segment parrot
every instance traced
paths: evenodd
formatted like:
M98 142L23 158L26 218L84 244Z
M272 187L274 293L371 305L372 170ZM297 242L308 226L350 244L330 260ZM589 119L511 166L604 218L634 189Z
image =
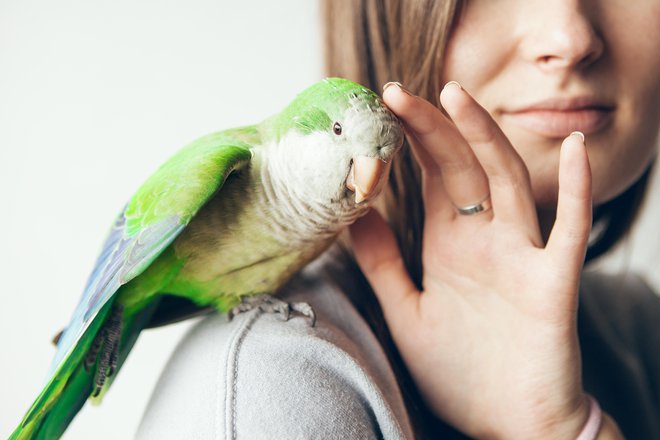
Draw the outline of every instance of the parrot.
M170 299L184 299L195 306L233 315L255 307L288 317L289 311L306 316L314 326L314 309L307 303L288 304L272 297L290 278L329 247L343 228L365 214L385 185L393 158L403 146L404 127L374 91L344 78L326 78L304 89L282 111L257 124L219 131L202 137L182 148L158 168L128 201L112 226L68 325L57 338L57 348L45 385L9 439L58 439L87 400L99 401L112 383L138 337L164 304L173 304Z

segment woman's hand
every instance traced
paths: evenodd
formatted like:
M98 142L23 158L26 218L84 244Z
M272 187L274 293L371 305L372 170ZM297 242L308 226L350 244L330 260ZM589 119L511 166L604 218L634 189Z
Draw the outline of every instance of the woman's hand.
M416 289L406 271L391 230L377 212L372 211L350 227L357 260L377 295L397 347L426 402L437 415L465 433L478 438L575 438L588 418L589 406L582 387L580 357L576 326L578 286L591 224L591 174L582 134L567 136L561 147L557 217L547 243L542 238L528 171L518 154L489 114L455 83L448 84L441 93L441 103L451 120L432 104L395 86L385 88L384 101L403 120L410 144L422 170L422 190L426 216L423 243L423 292ZM473 215L459 215L456 208L482 202L489 195L493 208Z

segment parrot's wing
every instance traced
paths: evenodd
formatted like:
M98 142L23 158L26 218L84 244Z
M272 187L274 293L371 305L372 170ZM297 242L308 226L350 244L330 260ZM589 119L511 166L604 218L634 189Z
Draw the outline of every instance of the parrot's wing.
M104 245L89 279L83 295L58 343L58 349L49 376L55 373L68 356L92 321L121 285L125 284L143 272L179 234L203 205L219 190L230 173L245 166L252 157L250 145L221 131L200 139L184 148L167 161L148 179L131 199L117 219Z
M92 389L92 376L83 369L81 364L111 307L118 289L142 273L179 234L199 210L221 187L230 173L245 167L252 158L251 147L260 140L255 127L246 128L212 134L196 141L179 151L153 174L130 200L116 221L106 241L71 320L58 342L58 349L45 386L10 439L58 438L75 414L84 403Z

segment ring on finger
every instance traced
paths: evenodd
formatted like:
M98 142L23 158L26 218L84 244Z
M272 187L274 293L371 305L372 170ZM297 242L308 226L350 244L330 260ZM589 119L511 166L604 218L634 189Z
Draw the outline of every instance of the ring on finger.
M492 205L490 195L488 195L481 201L477 203L460 207L456 206L457 211L460 215L469 216L485 212L491 209Z

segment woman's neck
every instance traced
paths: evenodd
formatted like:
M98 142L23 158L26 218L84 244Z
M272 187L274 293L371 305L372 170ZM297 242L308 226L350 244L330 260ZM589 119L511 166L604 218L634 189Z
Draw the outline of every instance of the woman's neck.
M537 208L537 212L540 230L543 241L543 243L547 243L548 239L556 218L556 209L549 209Z

